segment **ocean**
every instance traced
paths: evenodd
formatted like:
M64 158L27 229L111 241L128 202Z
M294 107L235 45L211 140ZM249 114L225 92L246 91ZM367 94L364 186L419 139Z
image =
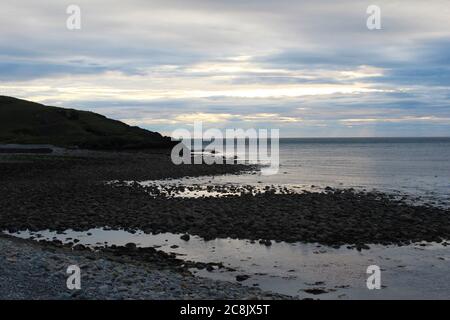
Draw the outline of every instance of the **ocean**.
M216 184L226 183L239 184L270 184L309 189L313 186L317 188L323 188L327 186L338 188L354 188L360 190L376 190L396 194L400 193L413 197L421 197L435 205L448 205L450 201L450 138L281 138L279 144L280 166L278 174L266 176L258 174L228 175L209 178L197 178L189 179L193 183L205 183L211 181Z

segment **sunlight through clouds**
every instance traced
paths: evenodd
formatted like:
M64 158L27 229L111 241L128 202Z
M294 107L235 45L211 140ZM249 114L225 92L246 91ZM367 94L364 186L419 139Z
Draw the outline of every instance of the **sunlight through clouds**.
M356 136L381 133L385 135L407 134L414 135L418 128L433 135L448 135L450 128L446 119L450 118L450 66L448 58L450 47L450 10L446 2L439 0L426 3L414 0L406 8L402 3L382 0L377 5L381 6L384 22L382 30L369 31L366 26L366 4L347 0L339 3L323 0L313 3L305 1L262 1L240 3L185 0L182 6L158 0L119 2L115 0L108 2L77 1L85 17L80 30L69 33L64 24L66 13L58 0L48 0L44 9L35 2L25 0L20 11L17 6L2 1L0 8L4 14L0 24L0 93L47 104L101 112L107 116L156 130L169 131L176 126L199 120L218 125L283 127L282 136L319 136L336 133ZM19 22L20 14L35 18Z

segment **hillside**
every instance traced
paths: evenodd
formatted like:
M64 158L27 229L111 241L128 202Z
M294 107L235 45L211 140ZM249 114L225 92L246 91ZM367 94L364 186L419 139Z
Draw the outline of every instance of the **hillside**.
M33 144L50 144L65 147L76 147L88 149L135 149L169 147L173 145L169 137L162 137L159 133L150 131L107 118L102 115L91 112L48 106L28 101L0 95L0 143Z

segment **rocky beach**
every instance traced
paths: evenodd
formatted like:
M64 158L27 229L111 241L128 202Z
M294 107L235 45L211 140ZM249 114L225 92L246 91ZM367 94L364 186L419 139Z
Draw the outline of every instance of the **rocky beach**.
M1 197L0 229L9 234L26 230L34 233L27 241L4 235L0 240L4 253L0 265L3 271L0 292L1 298L68 299L203 299L207 298L270 299L287 297L239 284L250 277L245 274L237 275L234 282L205 279L194 275L193 270L227 269L221 261L212 263L181 260L174 254L162 252L156 248L138 248L134 242L121 246L102 244L88 247L78 243L79 239L48 239L38 242L41 230L51 230L63 235L69 229L80 232L98 228L156 235L162 233L181 234L181 240L187 242L194 236L207 241L215 239L242 239L268 248L278 242L289 243L313 243L328 247L359 251L369 250L372 245L408 245L424 241L438 243L444 247L450 244L450 222L448 209L424 204L412 204L405 199L378 192L326 187L315 192L307 191L297 192L278 186L186 186L162 187L138 182L187 177L246 174L256 174L258 167L245 165L173 165L167 150L144 152L100 152L76 150L54 155L28 155L6 154L0 155ZM88 274L83 291L70 292L65 287L65 266L69 262L84 266ZM202 193L194 197L176 196L188 191L194 194L204 189L216 196L208 196ZM35 285L43 284L46 289L36 290L24 284L30 282ZM9 289L14 286L19 289L13 292Z
M2 253L0 260L0 298L9 300L20 299L56 299L60 300L73 299L111 299L115 300L132 299L170 300L179 299L285 299L290 297L264 292L256 288L248 288L235 283L216 281L195 277L183 268L177 269L178 263L167 263L167 256L155 257L149 261L135 260L119 254L96 252L89 250L73 250L69 247L60 247L53 245L2 237L0 239L0 249ZM71 291L67 289L66 284L67 275L66 271L68 265L78 265L82 271L82 290Z

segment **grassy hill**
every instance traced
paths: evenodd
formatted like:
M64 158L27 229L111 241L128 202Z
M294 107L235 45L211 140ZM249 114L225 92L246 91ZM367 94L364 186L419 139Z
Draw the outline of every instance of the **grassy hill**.
M173 145L170 138L162 136L158 133L149 131L138 127L127 125L123 123L92 112L48 106L28 101L0 95L0 143L37 144L51 144L64 147L77 147L89 149L136 149L169 147Z

